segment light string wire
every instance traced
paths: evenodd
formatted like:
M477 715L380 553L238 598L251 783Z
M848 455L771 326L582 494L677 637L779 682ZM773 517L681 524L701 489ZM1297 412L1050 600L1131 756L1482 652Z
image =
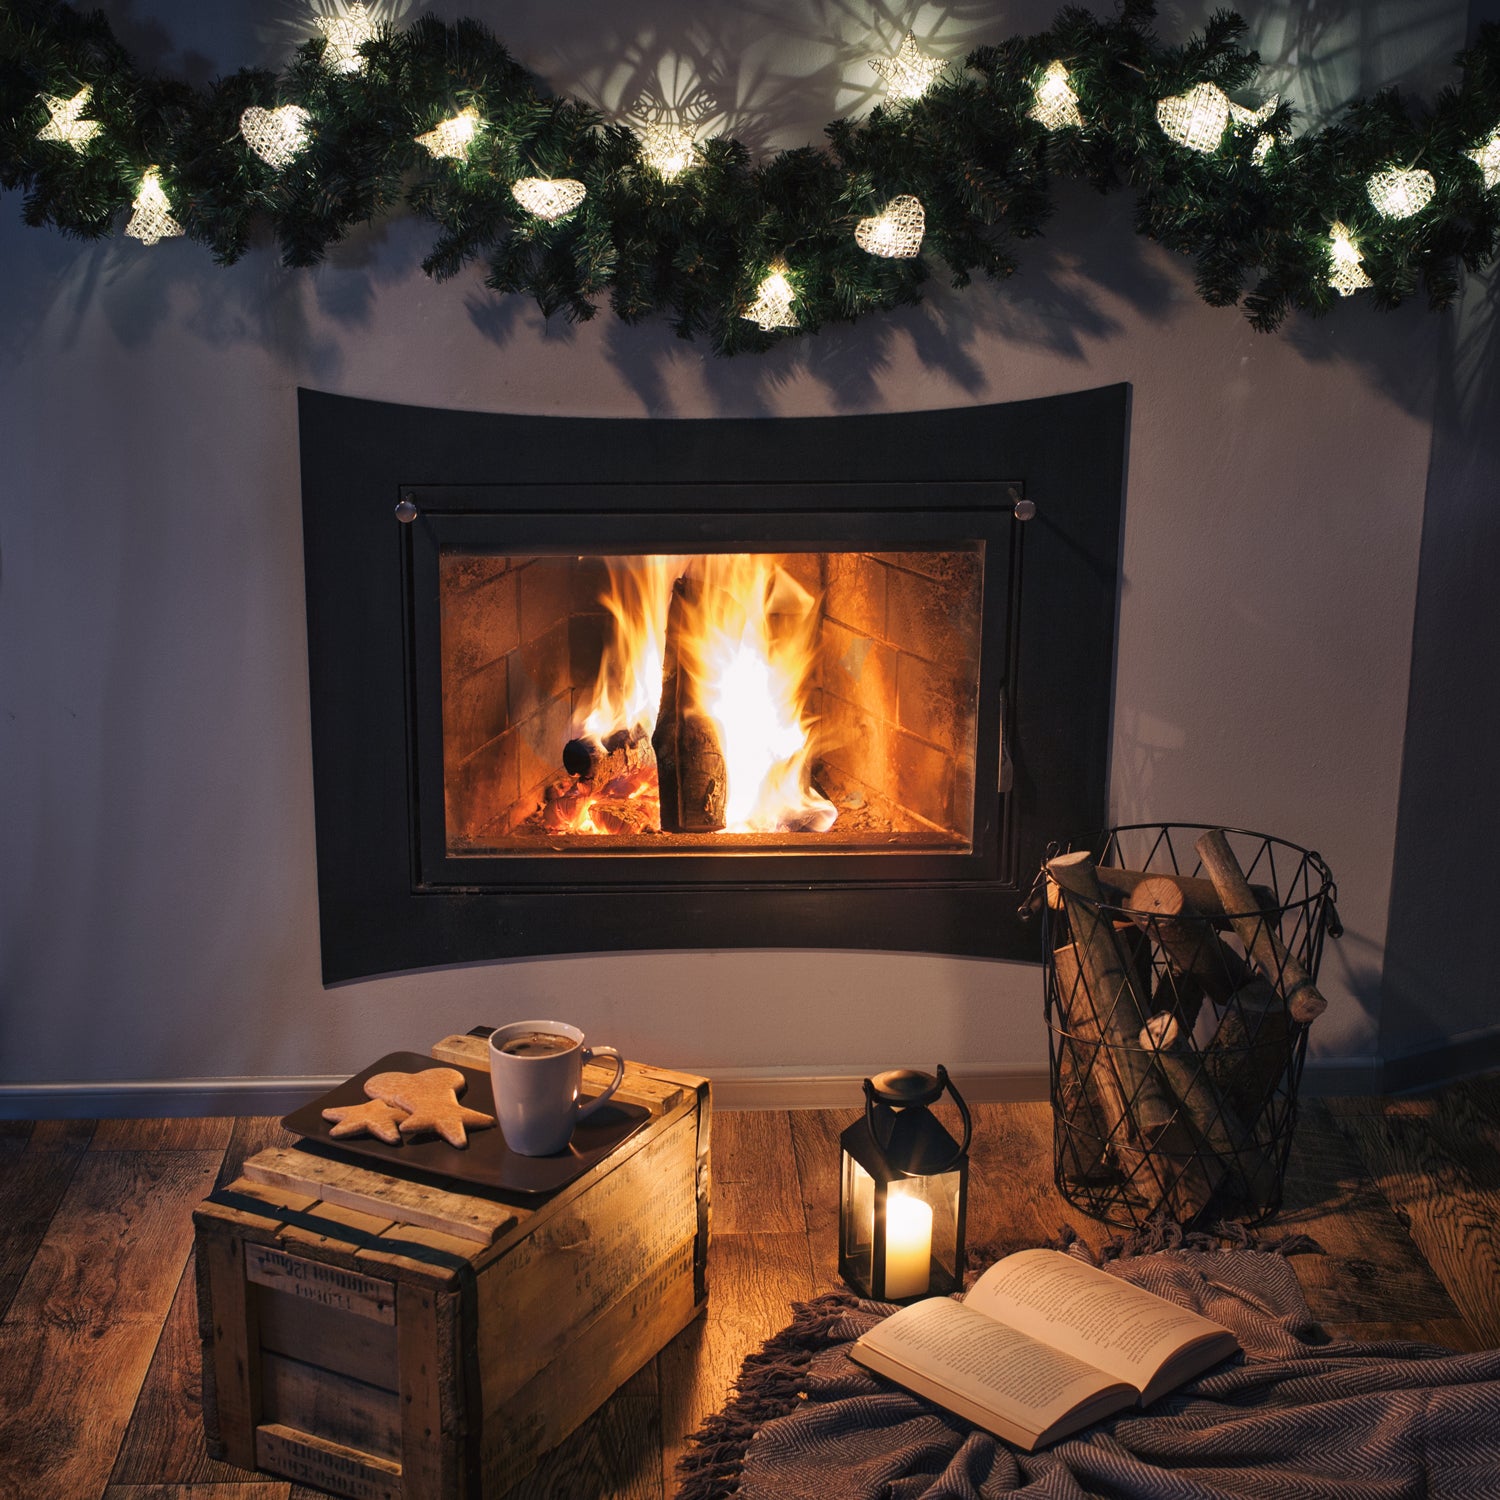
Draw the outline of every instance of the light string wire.
M1056 176L1135 191L1137 232L1194 258L1199 293L1210 305L1239 305L1256 329L1273 330L1294 310L1321 315L1350 287L1332 226L1354 244L1375 305L1390 309L1421 291L1434 309L1454 301L1462 273L1493 262L1500 242L1500 27L1489 25L1457 60L1458 79L1429 106L1410 105L1391 89L1352 103L1334 122L1299 136L1284 100L1263 120L1188 149L1164 133L1158 106L1205 83L1234 97L1237 120L1267 100L1256 92L1259 56L1243 47L1244 21L1222 13L1186 45L1166 47L1153 36L1150 0L1126 0L1109 20L1065 9L1048 32L980 47L946 66L918 98L891 98L864 118L830 123L825 146L790 149L758 161L733 137L698 140L690 167L668 175L650 166L649 142L577 101L552 95L478 22L421 18L406 28L370 27L356 66L329 66L327 39L314 34L281 74L245 68L202 89L141 72L102 18L50 0L9 0L0 10L0 187L21 190L24 222L89 239L120 232L148 167L155 167L172 221L227 266L249 250L256 224L268 223L287 266L311 266L355 227L406 208L437 226L423 269L441 279L482 257L487 286L583 321L605 300L629 324L663 314L682 337L707 336L718 353L770 348L788 334L916 303L937 259L960 288L977 272L999 281L1018 270L1020 243L1044 231ZM867 254L854 229L903 196L922 205L921 254ZM251 150L240 121L289 104L307 113L294 155L276 166ZM525 211L512 189L527 178L582 186L580 206L554 220ZM1388 218L1378 186L1419 160L1434 189L1418 211ZM797 296L787 321L767 329L750 313L773 266L786 266ZM437 159L416 138L468 109L482 122L462 155ZM1081 124L1049 129L1037 96L1063 64ZM88 89L77 115L98 125L85 139L59 139L58 108Z

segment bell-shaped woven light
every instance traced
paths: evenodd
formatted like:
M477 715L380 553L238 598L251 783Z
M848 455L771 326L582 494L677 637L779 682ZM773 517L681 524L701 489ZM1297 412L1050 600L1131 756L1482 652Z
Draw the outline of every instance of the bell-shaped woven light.
M273 168L282 168L289 164L307 143L307 125L311 117L308 111L294 103L268 110L259 106L249 106L240 117L240 131L250 148Z
M1424 169L1390 167L1372 175L1366 182L1366 191L1371 202L1383 217L1399 220L1411 217L1425 208L1435 194L1436 184L1433 175Z
M740 316L755 323L764 331L800 326L793 309L796 293L789 280L784 266L775 265L759 284L755 301Z
M1464 154L1478 166L1482 174L1484 189L1490 190L1500 185L1500 126L1497 126L1485 140Z
M692 137L681 127L667 123L655 123L646 126L640 131L642 160L666 181L670 181L693 166L697 159L697 149Z
M1341 296L1349 296L1374 284L1363 268L1362 259L1347 227L1340 221L1335 221L1330 229L1329 255L1331 264L1329 282Z
M854 237L860 248L875 256L897 259L912 258L918 254L925 232L925 212L919 199L912 195L898 195L890 200L878 214L859 220L854 231Z
M1034 102L1027 114L1049 131L1065 128L1082 128L1084 122L1078 107L1078 97L1071 85L1071 78L1067 68L1060 60L1054 60L1048 66L1034 90Z
M137 196L132 203L133 213L124 230L126 235L137 239L147 245L154 245L162 239L184 234L183 226L172 216L170 202L160 182L157 169L153 167L144 174Z
M359 49L363 43L374 40L378 33L376 25L361 0L355 0L343 14L319 16L314 23L327 41L322 61L330 71L348 73L364 71L368 62Z
M1159 124L1166 135L1179 145L1201 152L1213 152L1220 146L1230 118L1230 102L1224 92L1214 84L1202 82L1182 94L1162 99L1157 104L1156 111Z
M469 105L457 115L442 121L432 129L415 137L416 142L430 152L434 158L459 160L466 159L469 147L479 127L480 119L477 109Z
M913 33L908 32L895 58L882 57L871 59L871 66L887 85L887 91L892 98L909 101L920 98L942 72L945 65L943 61L924 54L919 50Z
M575 179L550 179L530 177L518 180L512 187L512 195L521 206L534 215L548 221L555 221L574 211L584 200L586 193L585 184Z
M40 96L49 113L49 120L36 135L38 140L65 143L81 154L86 144L103 128L98 121L84 119L80 116L91 100L91 86L85 85L77 94L67 99L44 94Z

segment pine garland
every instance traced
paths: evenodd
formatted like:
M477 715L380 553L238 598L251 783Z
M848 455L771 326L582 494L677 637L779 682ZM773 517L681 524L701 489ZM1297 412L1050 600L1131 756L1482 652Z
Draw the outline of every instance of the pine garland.
M1245 22L1223 12L1185 46L1164 47L1151 32L1151 0L1125 0L1111 20L1068 7L1045 33L979 47L920 96L828 125L826 148L799 147L756 162L735 138L699 141L694 166L669 180L648 166L639 136L576 101L553 96L478 22L420 19L405 29L380 28L359 48L359 70L339 71L324 36L306 42L282 74L246 68L201 90L140 71L102 18L50 0L10 0L0 11L0 186L23 191L23 220L87 239L112 234L154 166L176 227L229 266L247 251L256 222L270 223L287 267L313 266L354 227L406 207L437 226L423 269L440 280L483 258L494 291L528 293L546 313L591 319L604 299L629 324L664 314L681 337L706 337L720 354L771 348L788 334L747 318L770 269L785 268L796 326L804 331L917 302L936 259L960 288L977 272L997 280L1018 270L1020 242L1041 234L1053 209L1054 177L1135 190L1137 232L1195 260L1198 291L1210 305L1240 305L1256 329L1274 330L1294 308L1318 316L1340 296L1330 234L1337 220L1357 249L1351 280L1387 309L1422 290L1435 310L1456 298L1460 265L1475 271L1495 259L1500 226L1500 152L1500 135L1500 27L1489 25L1456 61L1461 77L1424 108L1389 90L1351 104L1333 124L1298 136L1286 101L1250 128L1225 128L1216 148L1189 150L1163 130L1158 103L1207 82L1232 96L1254 90L1260 58L1242 46ZM872 255L855 243L854 226L900 195L916 196L926 213L921 253L909 259ZM279 168L257 155L240 128L245 111L295 104L307 112L305 143ZM1432 174L1428 204L1405 218L1382 217L1369 196L1368 179L1391 166ZM511 189L521 178L576 179L586 194L576 210L550 222L522 208ZM1050 129L1033 116L1038 86L1052 63L1063 64L1083 125ZM463 156L437 159L415 138L468 107L481 121ZM99 125L87 142L43 138L58 106L88 88L80 116Z

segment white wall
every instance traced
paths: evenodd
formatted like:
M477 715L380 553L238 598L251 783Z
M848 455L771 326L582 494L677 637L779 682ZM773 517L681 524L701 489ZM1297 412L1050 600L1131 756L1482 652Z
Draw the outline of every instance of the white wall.
M1319 848L1335 869L1347 934L1324 965L1331 1008L1312 1033L1315 1055L1370 1057L1384 943L1440 327L1419 307L1379 316L1360 299L1269 338L1195 299L1189 268L1130 233L1131 201L1064 187L1056 223L1006 287L935 293L926 307L725 363L655 327L547 324L525 303L497 303L476 274L436 287L416 268L431 231L408 220L373 227L312 273L283 272L264 246L227 272L186 242L81 244L20 226L17 194L0 204L0 829L0 1083L338 1074L446 1031L531 1013L563 1013L636 1056L712 1072L820 1074L942 1059L960 1070L1043 1065L1039 970L1029 966L907 955L706 952L528 960L379 979L326 991L319 984L294 391L299 386L424 405L526 413L623 416L816 415L995 402L1128 381L1133 389L1112 792L1116 820L1227 821ZM870 13L804 0L648 0L627 9L596 0L545 6L470 0L522 59L554 84L616 109L650 76L708 77L718 115L747 138L773 146L815 139L824 119L868 105L868 54L939 21L937 8ZM1321 105L1398 77L1431 90L1463 38L1464 6L1392 0L1320 27L1313 62L1303 8L1274 3L1258 31L1288 92ZM107 4L131 46L190 77L282 60L299 5ZM948 5L930 46L956 57L976 41L1049 22L1051 6ZM1162 16L1164 38L1183 39L1207 7Z

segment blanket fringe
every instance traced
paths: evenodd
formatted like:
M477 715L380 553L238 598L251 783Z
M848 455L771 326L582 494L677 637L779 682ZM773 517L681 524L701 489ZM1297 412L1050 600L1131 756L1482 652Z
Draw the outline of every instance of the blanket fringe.
M793 1322L745 1359L725 1410L706 1418L678 1462L677 1500L720 1500L737 1492L748 1443L765 1422L788 1413L802 1397L803 1374L813 1355L831 1342L829 1331L851 1311L864 1305L851 1293L830 1293L806 1303L793 1303Z

